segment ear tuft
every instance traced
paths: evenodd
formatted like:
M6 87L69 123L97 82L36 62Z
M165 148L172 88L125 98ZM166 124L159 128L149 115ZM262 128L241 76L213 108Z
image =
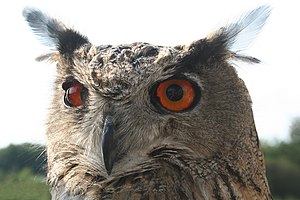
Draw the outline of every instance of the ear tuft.
M68 54L73 53L73 51L77 49L87 43L88 43L88 39L85 37L79 34L78 32L71 29L66 29L63 33L59 35L58 41L59 41L58 49L61 54Z
M71 56L73 52L84 44L89 43L88 39L80 34L76 31L71 29L66 28L66 26L59 21L55 19L48 16L39 10L30 8L25 8L23 11L23 15L31 28L35 34L39 37L43 44L50 47L55 47L62 55L67 56Z
M213 62L217 60L226 60L229 58L234 58L241 61L252 63L258 63L261 61L253 57L240 54L240 50L241 51L248 47L255 38L264 25L268 18L271 10L269 6L262 6L244 15L244 16L238 21L221 28L204 39L193 42L189 47L189 54L183 58L182 62L196 63L199 62L204 63L209 62Z
M220 36L223 36L226 40L226 48L232 52L238 52L243 50L247 48L253 41L257 36L260 31L263 27L267 20L270 14L271 10L270 6L265 5L260 7L259 7L247 13L243 16L236 22L228 25L220 30L221 32Z

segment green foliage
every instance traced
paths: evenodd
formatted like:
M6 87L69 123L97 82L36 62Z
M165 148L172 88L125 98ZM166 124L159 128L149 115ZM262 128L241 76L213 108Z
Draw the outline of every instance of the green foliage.
M270 187L272 192L274 196L284 197L291 196L300 198L300 192L299 188L300 184L300 167L294 163L288 160L284 159L279 159L281 160L270 160L267 164L267 172L269 180Z
M294 119L290 128L290 133L292 141L292 143L295 143L300 144L300 117Z
M28 144L23 144L21 145L11 145L6 148L0 150L0 199L11 200L47 200L51 199L50 197L49 188L45 182L45 165L46 161L45 154L43 148L36 145Z
M46 185L44 176L38 175L33 174L30 168L23 168L23 169L17 172L5 173L0 173L0 199L11 200L50 200L51 198L50 199L49 187Z
M19 145L11 145L6 148L0 150L0 169L4 172L9 172L22 170L23 168L27 168L31 169L33 173L38 174L45 174L46 158L44 151L44 147L39 146L26 143L25 144Z
M267 171L267 175L272 194L276 197L279 197L274 199L291 199L293 200L300 199L300 118L296 118L292 123L290 130L291 142L282 142L275 144L271 145L266 143L262 145L265 154L265 158Z

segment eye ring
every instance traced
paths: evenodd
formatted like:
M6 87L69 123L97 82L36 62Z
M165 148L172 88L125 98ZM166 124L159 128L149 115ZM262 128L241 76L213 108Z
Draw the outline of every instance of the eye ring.
M86 88L80 83L76 81L71 81L73 82L67 82L63 83L62 87L65 91L64 98L64 104L68 107L77 107L82 105L86 102L88 93Z
M200 88L198 87L196 83L188 79L182 78L172 78L157 83L152 87L150 91L151 95L151 102L157 107L159 107L169 111L176 112L183 112L192 109L199 101L201 94Z

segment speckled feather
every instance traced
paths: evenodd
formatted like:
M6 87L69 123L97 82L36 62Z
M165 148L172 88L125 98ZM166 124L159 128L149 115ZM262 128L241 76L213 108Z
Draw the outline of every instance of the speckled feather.
M46 45L57 48L49 54L40 57L39 60L47 59L57 63L57 74L54 87L54 97L49 112L47 127L48 180L53 200L64 199L84 200L99 199L130 199L137 200L168 199L172 200L181 199L272 199L265 173L265 165L254 123L250 96L244 83L238 76L230 61L234 59L258 64L258 59L240 54L239 38L249 31L251 40L262 27L269 15L270 10L269 6L262 6L245 15L241 20L220 29L205 38L186 45L167 47L141 43L114 46L108 45L96 46L90 43L87 38L68 28L57 20L49 17L40 11L32 9L25 9L23 14L32 29ZM175 77L181 77L193 81L200 89L199 102L190 109L180 112L173 112L157 106L151 100L151 89L156 83ZM81 83L88 91L87 98L83 105L72 107L64 105L65 91L62 84L74 81ZM113 132L113 146L108 147L109 153L103 151L103 142L108 131ZM112 164L105 160L106 153L113 158ZM105 130L107 117L112 129Z

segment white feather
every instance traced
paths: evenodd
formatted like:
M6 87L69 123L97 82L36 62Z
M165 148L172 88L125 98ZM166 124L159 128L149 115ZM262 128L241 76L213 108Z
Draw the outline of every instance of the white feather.
M251 11L242 17L235 23L230 24L226 27L223 29L223 33L227 35L227 47L230 51L234 52L238 52L243 50L247 48L253 41L266 22L270 14L271 9L270 6L265 5Z

